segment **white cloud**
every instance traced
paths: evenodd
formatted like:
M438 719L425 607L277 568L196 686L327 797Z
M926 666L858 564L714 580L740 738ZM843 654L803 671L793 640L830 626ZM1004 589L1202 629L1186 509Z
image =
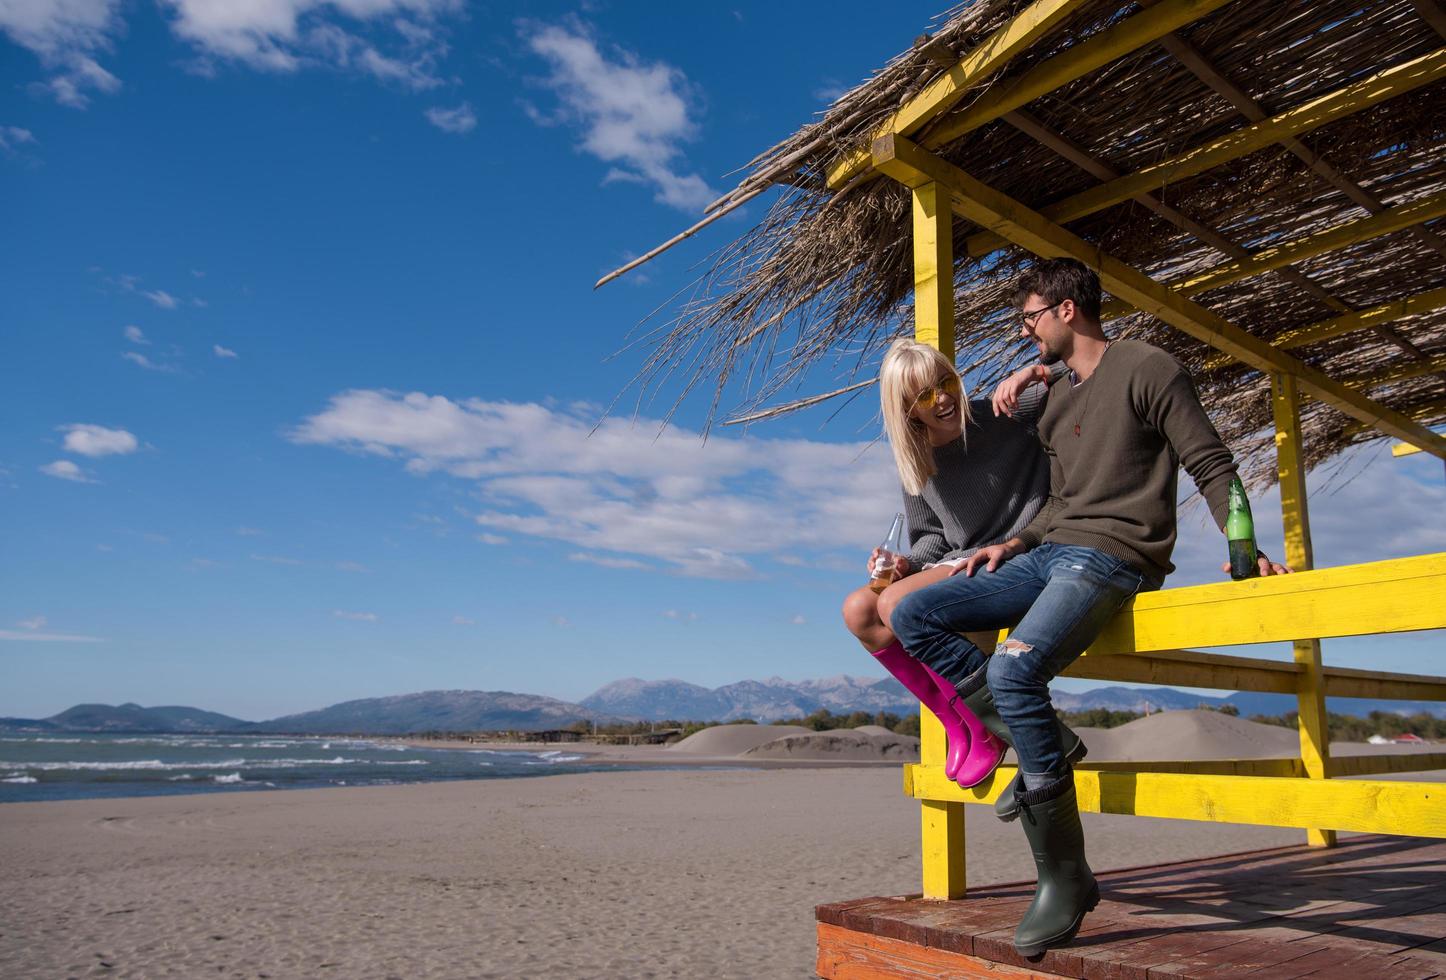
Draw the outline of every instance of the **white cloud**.
M47 616L39 615L28 619L19 621L15 624L23 629L32 631L41 629L48 623Z
M138 447L138 441L132 433L121 429L111 429L91 424L72 424L62 428L66 433L64 440L64 449L68 452L93 457L116 454L121 455L135 452Z
M359 390L336 395L325 410L305 420L289 434L293 442L327 445L391 459L418 476L440 471L478 482L484 508L474 518L490 534L526 535L565 542L587 561L602 553L609 560L653 559L675 574L717 578L753 576L756 559L845 550L866 552L899 503L897 482L887 451L861 443L831 443L714 435L704 444L697 433L644 420L635 425L610 418L596 428L584 409L561 410L530 403L455 401L439 396Z
M264 534L265 532L259 529L247 526L238 526L235 530L235 534L242 536L259 536Z
M37 142L30 131L21 127L7 126L0 126L0 151L11 153L26 144L33 144Z
M89 475L76 464L69 460L57 460L39 467L40 472L53 477L74 482L87 483L95 482Z
M228 349L218 344L213 346L213 352L216 357L227 359L235 359L239 356L234 350Z
M566 615L555 615L549 618L552 625L562 628L568 628L573 625L571 620Z
M482 543L493 546L501 546L509 543L509 539L503 536L490 533L478 533L475 539Z
M699 617L698 613L691 611L684 611L673 609L669 609L662 612L662 617L676 621L687 622L693 622L697 621Z
M162 0L174 15L171 25L174 33L194 46L202 60L198 67L204 72L213 71L216 61L231 61L262 71L293 72L309 66L325 66L364 75L416 91L442 86L436 63L447 54L447 47L431 24L437 16L462 10L461 0L259 0L243 3L232 0Z
M347 611L338 609L333 611L334 617L341 619L353 621L371 622L374 623L378 621L380 617L376 614L371 612L363 612Z
M253 554L249 556L251 560L256 561L288 566L298 566L304 564L300 560L284 556Z
M604 567L618 569L646 569L650 567L645 563L632 559L596 555L583 552L576 552L568 555L568 561L591 563Z
M178 369L175 366L154 361L142 354L132 351L123 352L121 357L147 370L165 373L177 373Z
M453 625L466 626L476 625L476 621L472 619L459 615L455 615L451 621Z
M129 325L124 328L123 333L126 339L131 342L140 345L150 345L151 341L146 338L141 328L134 325Z
M84 635L32 632L27 632L0 629L0 640L40 642L69 642L90 643L105 642L103 638Z
M370 569L366 566L360 563L352 561L340 561L335 563L336 570L353 573L369 573Z
M681 144L696 136L697 124L689 115L690 86L681 71L663 62L645 64L633 53L617 48L610 58L581 23L565 26L524 23L521 30L530 49L547 61L552 71L545 81L559 99L557 118L583 127L582 149L612 166L603 180L645 183L654 188L656 200L683 210L699 210L718 194L697 174L681 172ZM546 125L554 120L534 113L535 120Z
M424 114L430 123L445 132L457 134L464 134L475 128L477 120L470 103L464 102L453 108L433 107L426 110Z
M111 94L121 87L120 81L95 61L94 56L112 48L112 35L122 27L118 18L119 0L6 0L0 3L0 29L16 43L32 51L51 76L38 86L62 104L77 108L87 107L91 92Z
M164 309L173 309L177 308L179 301L173 296L163 290L154 290L152 291L141 291L144 296L149 299L157 306Z
M788 621L793 625L805 625L807 621L806 617L801 614L796 614Z

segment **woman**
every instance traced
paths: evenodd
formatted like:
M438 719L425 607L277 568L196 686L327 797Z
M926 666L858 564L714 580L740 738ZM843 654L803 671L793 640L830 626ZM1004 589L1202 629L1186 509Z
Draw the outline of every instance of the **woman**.
M1007 748L955 700L954 687L904 652L886 625L889 613L904 595L942 580L981 547L1007 540L1031 521L1049 494L1049 465L1032 428L1041 407L1050 370L1037 366L1026 367L1003 382L990 400L966 401L960 377L951 361L929 345L902 338L892 343L882 362L879 387L884 425L903 486L910 541L909 555L896 556L895 581L878 595L866 585L847 596L842 611L847 628L880 663L941 719L950 743L945 773L967 789L989 776ZM879 555L870 555L870 572Z

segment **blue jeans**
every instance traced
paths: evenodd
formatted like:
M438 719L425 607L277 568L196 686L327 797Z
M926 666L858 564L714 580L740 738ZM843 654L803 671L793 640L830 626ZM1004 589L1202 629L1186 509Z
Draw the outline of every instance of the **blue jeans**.
M1092 548L1046 543L1007 561L991 573L980 568L971 578L962 573L907 595L893 611L890 626L906 651L957 686L987 664L987 680L1000 715L1010 730L1022 772L1033 776L1062 775L1068 770L1047 685L1086 649L1123 604L1145 584L1142 573L1129 563ZM1011 628L1010 639L988 656L959 632Z

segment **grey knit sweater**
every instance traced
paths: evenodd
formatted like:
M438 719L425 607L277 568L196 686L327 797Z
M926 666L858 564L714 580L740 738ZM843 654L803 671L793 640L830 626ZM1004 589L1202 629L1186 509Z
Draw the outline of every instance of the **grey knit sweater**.
M1021 394L1014 417L995 417L989 399L973 399L970 403L972 417L962 438L933 450L937 471L918 495L904 494L904 507L909 526L911 567L917 572L926 564L966 557L985 546L1010 539L1029 524L1049 497L1049 464L1034 431L1047 390L1044 384L1034 384Z

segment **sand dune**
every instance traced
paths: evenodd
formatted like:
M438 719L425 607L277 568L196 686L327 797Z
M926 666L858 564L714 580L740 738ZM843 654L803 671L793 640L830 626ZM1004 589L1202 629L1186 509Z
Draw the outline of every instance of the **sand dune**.
M781 737L811 733L810 729L793 725L744 725L715 726L698 732L665 749L666 752L718 757L729 757L738 756L760 745Z
M1151 715L1112 729L1083 729L1079 732L1089 748L1089 761L1138 761L1283 758L1297 756L1299 751L1298 735L1294 730L1253 722L1208 710L1178 710Z
M828 761L917 761L919 754L919 739L911 736L903 736L881 729L886 734L870 734L857 729L836 730L784 736L754 747L743 753L744 757L766 759L790 759Z

